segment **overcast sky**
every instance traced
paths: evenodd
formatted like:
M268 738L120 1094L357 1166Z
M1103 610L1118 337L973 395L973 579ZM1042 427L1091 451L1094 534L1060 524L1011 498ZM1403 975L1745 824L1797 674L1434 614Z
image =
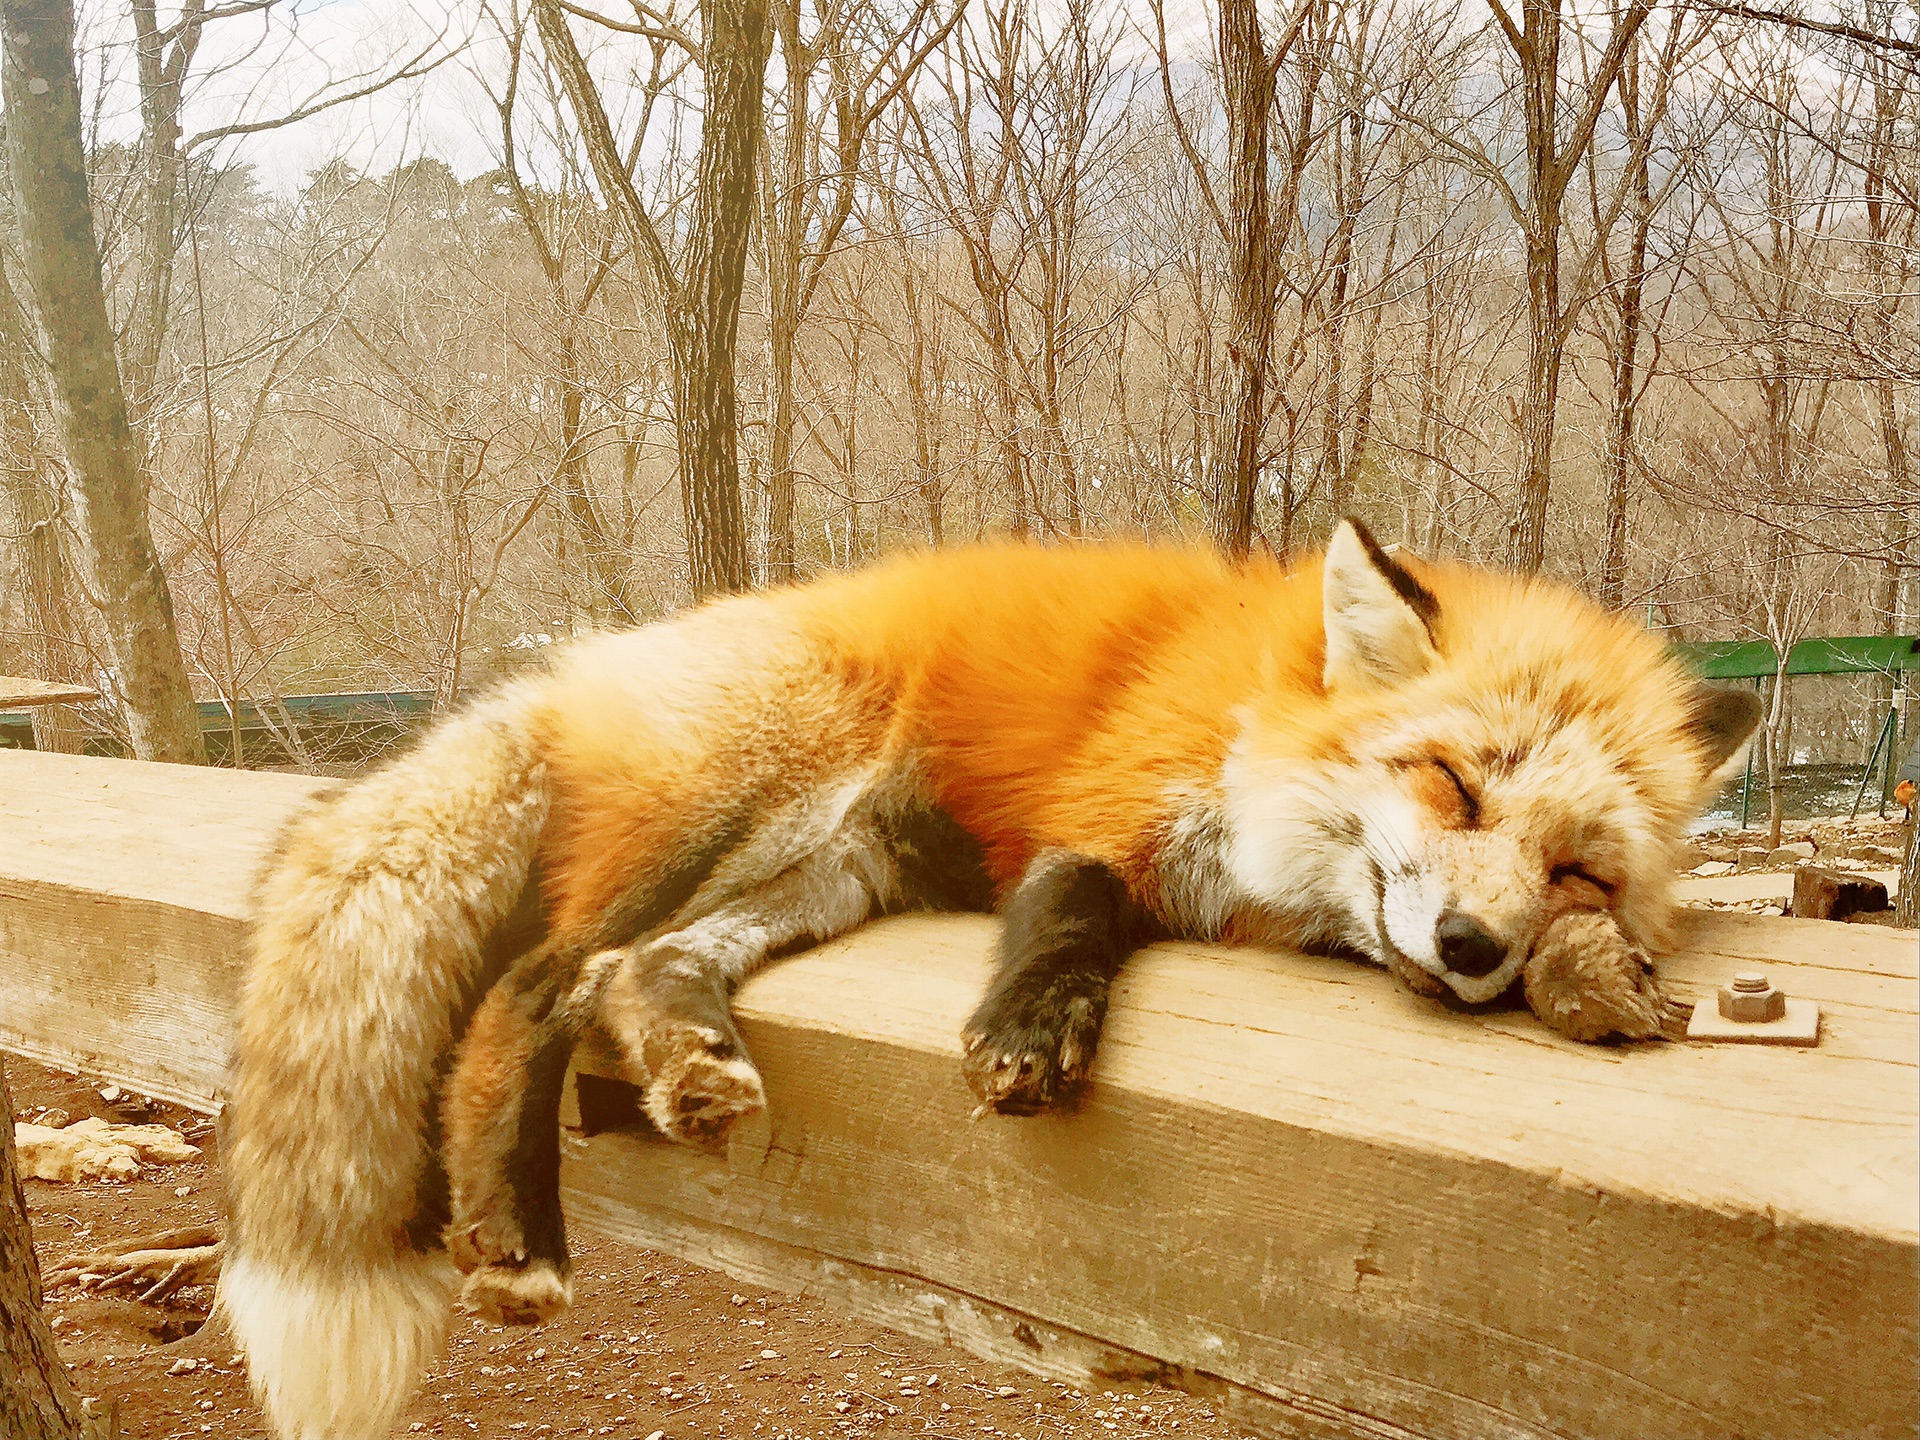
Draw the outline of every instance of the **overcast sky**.
M209 25L186 102L185 129L189 135L239 119L254 121L288 113L311 101L331 81L353 89L352 80L437 46L455 57L424 76L284 129L220 142L221 158L254 165L263 184L282 193L295 189L312 170L343 155L358 167L378 171L422 152L444 160L465 178L496 165L494 117L482 78L501 72L504 50L474 0L283 0L271 17L243 16ZM100 127L106 138L129 138L137 132L137 99L132 86L131 25L125 0L81 0L83 80L91 94L104 91ZM1168 19L1179 54L1203 54L1209 42L1209 18L1197 0L1167 0ZM623 38L609 34L598 57L611 100ZM1150 10L1139 0L1115 0L1125 11L1150 24ZM1129 59L1146 56L1136 41ZM163 25L175 7L162 5ZM583 43L593 38L580 26Z

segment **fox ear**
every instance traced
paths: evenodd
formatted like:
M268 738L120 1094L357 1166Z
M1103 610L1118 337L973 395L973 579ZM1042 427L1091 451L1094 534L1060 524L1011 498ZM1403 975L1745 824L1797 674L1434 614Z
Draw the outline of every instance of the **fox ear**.
M1326 642L1324 682L1328 690L1355 688L1412 678L1425 672L1437 659L1430 626L1439 614L1437 599L1419 579L1385 552L1361 523L1345 518L1336 530L1324 558L1323 601Z
M1742 755L1761 718L1762 706L1758 695L1749 690L1724 688L1697 682L1688 696L1688 730L1703 752L1707 775L1714 775Z

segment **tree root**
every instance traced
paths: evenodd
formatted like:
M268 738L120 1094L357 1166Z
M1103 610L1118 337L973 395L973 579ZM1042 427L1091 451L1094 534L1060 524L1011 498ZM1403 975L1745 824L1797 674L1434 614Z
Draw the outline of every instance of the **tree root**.
M53 1263L44 1277L44 1288L50 1291L70 1285L101 1293L144 1285L135 1297L143 1304L157 1304L187 1286L213 1283L220 1273L224 1246L216 1227L194 1226L136 1237L112 1246L67 1256Z

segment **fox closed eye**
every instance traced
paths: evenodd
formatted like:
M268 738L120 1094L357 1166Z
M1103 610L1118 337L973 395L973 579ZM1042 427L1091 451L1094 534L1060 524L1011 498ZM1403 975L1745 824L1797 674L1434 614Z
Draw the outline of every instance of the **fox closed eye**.
M1435 757L1429 762L1453 787L1457 793L1464 812L1463 823L1466 828L1476 828L1480 819L1480 801L1478 796L1467 784L1453 767L1444 760Z
M1610 897L1616 888L1613 884L1600 878L1582 865L1574 863L1563 863L1553 867L1549 876L1550 883L1557 885L1570 881L1582 882Z

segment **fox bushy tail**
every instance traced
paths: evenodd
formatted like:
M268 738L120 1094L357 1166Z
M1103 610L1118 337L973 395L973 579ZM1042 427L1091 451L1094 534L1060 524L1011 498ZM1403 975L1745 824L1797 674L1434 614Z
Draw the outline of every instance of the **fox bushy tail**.
M231 1223L220 1300L248 1357L252 1388L283 1440L376 1440L387 1435L443 1342L457 1272L438 1247L445 1202L434 1152L436 1080L492 963L489 941L523 897L548 807L547 781L523 707L508 695L444 724L408 755L316 804L290 824L261 880L223 1146Z

